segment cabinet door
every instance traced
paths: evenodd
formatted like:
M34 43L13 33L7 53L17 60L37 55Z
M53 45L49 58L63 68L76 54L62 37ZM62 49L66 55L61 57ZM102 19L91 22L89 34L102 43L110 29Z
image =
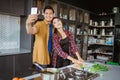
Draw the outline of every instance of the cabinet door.
M5 13L12 15L18 16L23 15L24 15L24 10L25 4L24 6L25 0L2 0L0 3L0 12Z
M11 0L11 10L10 8L11 12L12 13L15 15L19 15L17 16L22 15L24 15L24 1L26 0Z
M0 59L0 80L11 80L13 77L13 71L14 73L13 66L13 56L1 56Z
M83 32L83 28L81 24L80 26L78 23L76 31L76 38L75 38L78 49L79 53L81 53L82 56L82 47L83 35L82 36Z
M11 1L9 0L1 0L0 3L0 12L2 12L6 13L10 12L10 5Z
M32 59L31 55L33 54L27 53L25 54L23 54L15 55L15 76L22 77L27 76L32 74L32 70L29 69L32 67Z

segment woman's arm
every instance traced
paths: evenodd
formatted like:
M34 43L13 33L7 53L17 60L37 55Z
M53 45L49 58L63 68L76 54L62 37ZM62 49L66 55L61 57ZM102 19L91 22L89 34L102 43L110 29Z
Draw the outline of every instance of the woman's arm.
M61 45L60 47L59 39L57 35L58 34L54 34L52 37L52 44L54 52L60 56L61 57L65 59L67 58L68 54L62 50Z
M76 51L76 55L79 61L83 62L85 61L81 58L79 53L77 52Z
M69 36L71 48L72 52L74 53L78 51L77 47L75 43L74 38L71 32L69 30Z
M78 59L76 62L77 63L83 62L85 61L81 58L76 45L73 37L71 32L69 32L71 42L70 42L72 49L73 53L75 53Z

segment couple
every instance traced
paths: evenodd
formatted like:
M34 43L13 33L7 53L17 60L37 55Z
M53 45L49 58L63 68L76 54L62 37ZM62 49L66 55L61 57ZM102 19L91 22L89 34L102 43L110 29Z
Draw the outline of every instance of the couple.
M32 34L35 35L35 40L33 50L33 62L36 62L41 65L41 66L45 68L49 66L48 65L52 64L52 67L56 67L57 68L69 65L71 63L69 62L80 64L80 62L84 62L82 58L81 58L79 54L73 38L72 33L67 30L65 30L64 31L62 22L59 17L54 17L54 11L52 7L50 6L45 6L43 13L44 11L43 17L44 15L44 20L42 21L37 21L38 19L38 14L29 15L26 21L26 29L28 34ZM73 58L72 55L76 53L77 59ZM50 55L53 54L52 58L51 56L51 62L50 59ZM51 53L52 51L53 49L53 53Z

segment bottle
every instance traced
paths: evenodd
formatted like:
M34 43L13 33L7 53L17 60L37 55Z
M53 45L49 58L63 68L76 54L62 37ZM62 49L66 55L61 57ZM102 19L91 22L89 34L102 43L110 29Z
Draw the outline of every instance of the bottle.
M102 29L102 35L105 35L105 29Z
M105 26L105 22L103 21L101 21L101 26Z
M113 26L113 19L110 19L110 26Z
M94 31L94 35L96 35L97 31L95 27Z

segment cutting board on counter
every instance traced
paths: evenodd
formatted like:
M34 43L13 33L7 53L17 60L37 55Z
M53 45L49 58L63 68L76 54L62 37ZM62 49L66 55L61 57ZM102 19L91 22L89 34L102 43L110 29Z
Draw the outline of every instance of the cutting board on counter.
M83 70L83 67L84 67L84 70L87 71L90 67L94 65L94 63L85 63L85 65L82 65L82 64L73 64L73 68L80 69L80 70ZM83 67L82 66L83 66Z

